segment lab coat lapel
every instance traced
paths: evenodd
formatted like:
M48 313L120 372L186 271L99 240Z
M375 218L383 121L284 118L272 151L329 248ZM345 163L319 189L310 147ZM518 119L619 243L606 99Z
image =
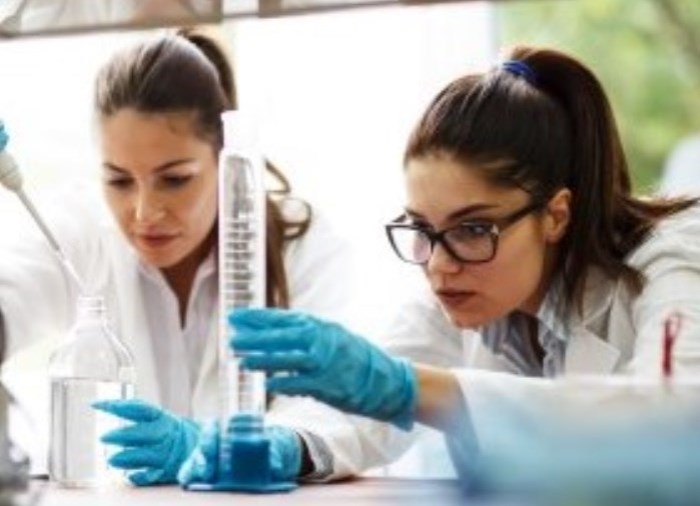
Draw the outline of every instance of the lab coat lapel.
M132 326L128 335L129 345L135 357L136 362L137 384L136 395L140 398L149 400L160 404L161 398L156 372L159 365L156 361L153 351L152 337L144 335L138 336L139 332L145 333L149 327L143 299L143 291L139 289L129 305L133 311L131 320Z
M605 338L600 336L600 332L604 332L605 323L613 301L613 292L615 284L597 268L590 268L587 274L583 305L583 314L579 313L575 308L571 310L568 322L559 324L558 328L564 333L567 327L569 337L565 357L565 373L609 374L614 370L621 355L620 350L614 346Z
M142 280L136 256L130 251L126 256L124 247L116 248L112 248L112 254L120 255L120 258L115 258L113 264L120 267L121 272L115 272L114 284L116 288L116 302L114 309L120 311L121 315L120 320L123 326L120 330L120 337L125 343L131 352L135 362L136 376L136 384L135 395L140 398L156 404L160 404L160 393L156 373L157 364L153 353L152 338L148 332L149 327L143 297Z
M579 326L572 332L570 341L568 344L565 357L565 370L567 374L576 374L580 373L595 374L605 374L613 371L620 356L620 350L610 344L582 326Z
M217 416L218 406L218 383L219 325L218 310L213 317L216 323L209 326L209 331L207 337L207 343L204 352L202 361L193 394L192 409L193 415L197 418L207 418Z

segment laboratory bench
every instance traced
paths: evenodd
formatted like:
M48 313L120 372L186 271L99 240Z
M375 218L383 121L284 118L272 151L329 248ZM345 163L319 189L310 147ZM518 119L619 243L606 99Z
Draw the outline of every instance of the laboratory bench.
M268 495L186 492L175 486L166 486L137 488L122 484L114 484L101 489L64 489L45 482L41 500L37 503L41 506L151 506L161 504L171 506L187 505L206 506L219 506L274 505L278 504L312 506L326 504L337 506L425 505L450 506L474 502L464 498L455 480L430 480L387 478L362 478L331 484L306 484L288 493Z

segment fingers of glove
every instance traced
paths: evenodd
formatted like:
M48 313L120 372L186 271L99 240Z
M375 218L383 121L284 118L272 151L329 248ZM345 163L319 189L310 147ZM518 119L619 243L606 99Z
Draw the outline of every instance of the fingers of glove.
M197 448L182 465L177 475L177 480L180 485L185 486L197 481L202 481L200 477L201 476L202 458L201 454Z
M153 421L165 414L164 411L144 401L137 399L130 399L128 400L112 400L98 401L92 404L92 407L101 411L135 422L148 422Z
M198 442L201 430L201 426L197 423L189 419L185 419L183 424L180 427L180 443L184 448L184 454L182 457L183 461L196 446Z
M317 397L318 386L319 382L302 376L276 376L266 379L266 387L268 391L284 395L295 396L312 396Z
M115 468L124 469L157 468L162 469L168 458L168 452L163 448L153 447L155 448L130 448L121 451L112 456L109 460L109 464Z
M287 328L305 325L311 319L307 315L287 310L269 308L265 309L253 308L240 308L229 313L228 319L229 323L237 329L247 329L258 330L272 327L281 328Z
M211 458L205 457L200 448L197 448L187 459L180 468L177 474L177 481L182 485L187 485L194 482L203 482L205 483L214 481L217 463L215 457Z
M297 350L304 351L308 350L313 340L313 332L307 327L298 327L300 328L278 329L270 329L254 331L246 330L238 331L230 341L230 346L237 352L242 352L246 351L255 352L272 352Z
M278 426L270 426L266 428L266 434L270 441L270 464L273 475L278 479L283 480L296 480L299 475L301 467L301 440L295 431L286 427Z
M252 354L243 357L241 362L243 367L247 369L271 372L289 371L294 372L304 372L311 371L317 368L318 364L313 356L303 352L291 351L290 352L265 354Z
M115 445L128 446L139 446L152 445L161 442L164 438L171 437L177 429L174 423L163 423L164 419L152 422L137 423L133 425L112 430L103 435L100 439L103 443Z
M211 421L205 423L200 434L198 446L204 456L208 458L213 458L218 456L219 430L219 423L216 421Z
M211 421L204 424L200 433L198 444L182 465L177 475L177 479L180 484L185 485L195 482L209 482L213 481L217 469L218 461L219 424L215 421Z
M167 483L163 479L163 472L159 469L147 469L128 474L128 479L136 486L146 486L164 483Z

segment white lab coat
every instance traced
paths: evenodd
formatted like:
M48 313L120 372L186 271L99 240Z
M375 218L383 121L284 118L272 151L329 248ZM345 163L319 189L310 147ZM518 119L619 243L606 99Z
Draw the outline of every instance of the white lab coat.
M700 195L700 134L695 134L683 139L675 146L666 161L663 172L660 184L659 193L672 196L681 195Z
M700 375L700 209L693 208L663 221L648 240L629 256L628 262L641 270L649 280L641 294L634 296L622 282L612 282L595 273L591 273L581 316L573 316L569 321L569 339L565 354L565 375L579 374L650 376L656 378L660 376L663 318L676 309L683 314L682 330L674 350L675 373L679 378ZM467 466L471 450L470 439L473 430L482 449L488 449L489 429L489 400L500 399L531 406L555 402L560 390L552 389L552 379L517 376L502 357L491 352L482 342L477 332L458 329L450 325L428 290L402 308L384 343L390 352L421 362L451 368L461 385L469 416L464 425L464 438L448 438L456 466ZM333 479L392 461L411 444L413 437L389 425L348 416L345 425L328 426L321 434L336 456ZM554 318L553 305L554 293L549 293L542 305L540 315L544 320ZM563 322L549 321L556 326ZM596 402L589 396L586 402Z
M174 327L165 320L162 326L149 325L148 315L158 302L144 295L145 274L134 251L117 228L100 198L81 187L69 200L60 195L51 202L43 201L40 208L66 253L92 292L104 294L114 328L133 353L136 369L136 396L162 406L164 385L159 384L158 368L169 367L168 357L154 354L154 340L175 337L152 335ZM77 291L71 279L67 277L46 242L19 204L10 203L1 224L5 231L8 226L7 217L12 216L21 221L21 237L5 235L0 246L0 309L3 314L9 356L38 340L53 337L58 342L73 321ZM302 238L289 244L284 254L292 308L329 318L345 320L350 290L348 275L351 270L347 245L332 233L323 218L315 212L310 229ZM179 413L201 418L215 416L217 412L217 327L216 323L205 326L208 330L201 365L190 392L181 392L186 401ZM216 296L207 299L208 309L190 301L189 306L211 315L212 322L218 321ZM163 315L164 320L177 319L177 309L172 315ZM293 404L291 399L280 399L280 405ZM316 403L303 401L308 406Z

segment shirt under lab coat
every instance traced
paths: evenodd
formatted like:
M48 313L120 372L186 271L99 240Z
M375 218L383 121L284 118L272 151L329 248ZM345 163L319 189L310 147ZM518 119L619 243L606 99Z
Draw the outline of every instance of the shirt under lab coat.
M573 312L565 321L557 316L558 289L552 288L545 298L537 315L541 326L547 327L564 340L565 346L559 375L584 374L660 377L661 369L663 320L674 310L683 314L682 329L673 353L676 378L700 375L700 208L694 207L661 222L648 239L629 256L628 264L640 269L648 280L641 294L634 295L622 281L612 281L591 269L581 316ZM481 450L488 451L489 438L499 436L489 433L489 401L500 399L531 406L554 402L559 391L552 388L552 379L521 376L511 360L485 345L480 333L456 328L448 322L433 296L427 290L403 307L385 338L384 344L392 354L408 357L418 362L450 368L458 378L469 414L462 425L463 432L447 439L455 465L461 470L467 467L474 450L474 436ZM328 479L338 478L395 460L413 441L415 434L406 433L389 425L355 417L347 417L345 426L336 416L336 424L317 429L334 454L334 472ZM595 402L594 398L587 396L586 402ZM481 328L484 334L493 329ZM491 326L503 325L499 320Z

